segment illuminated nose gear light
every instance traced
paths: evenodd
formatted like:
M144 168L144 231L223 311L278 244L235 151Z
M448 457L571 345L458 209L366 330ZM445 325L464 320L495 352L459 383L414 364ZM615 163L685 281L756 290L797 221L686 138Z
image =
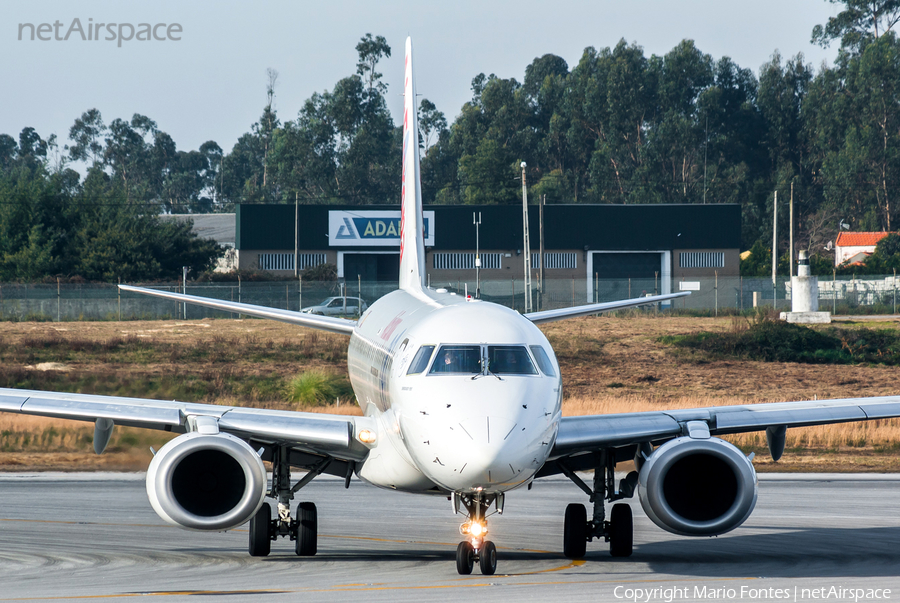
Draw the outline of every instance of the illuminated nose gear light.
M463 535L469 535L476 539L479 539L485 535L488 531L486 524L478 521L467 521L460 526L460 533Z

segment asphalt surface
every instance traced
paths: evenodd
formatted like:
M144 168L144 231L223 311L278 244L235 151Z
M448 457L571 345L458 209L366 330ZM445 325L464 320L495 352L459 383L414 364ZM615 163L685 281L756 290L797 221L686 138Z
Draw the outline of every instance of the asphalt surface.
M0 601L128 600L144 596L156 601L196 601L204 596L227 601L343 601L498 600L619 601L900 600L900 476L762 476L757 510L743 527L718 538L694 539L671 535L655 527L643 513L636 499L631 501L635 516L635 553L630 559L612 559L604 543L591 543L585 560L569 561L560 554L563 511L568 502L586 502L586 496L566 480L542 480L531 490L508 493L504 516L490 519L490 537L499 547L498 574L458 576L454 560L461 516L454 516L446 498L421 497L380 490L355 481L345 491L342 480L316 479L295 502L311 499L319 508L319 554L312 558L297 558L289 541L278 540L268 558L251 558L246 554L247 528L226 533L200 534L169 527L156 516L147 502L142 474L38 475L0 475Z

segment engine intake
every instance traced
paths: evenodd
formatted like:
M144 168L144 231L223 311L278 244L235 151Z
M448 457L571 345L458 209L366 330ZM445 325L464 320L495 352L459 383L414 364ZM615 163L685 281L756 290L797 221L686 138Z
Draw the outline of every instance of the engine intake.
M712 536L725 533L739 526L749 517L755 506L758 494L756 473L750 460L735 446L719 438L697 439L682 437L663 444L644 463L639 476L639 494L643 509L655 524L672 533L691 536Z
M244 441L228 434L205 435L198 433L189 433L180 436L166 444L154 457L148 469L146 486L150 503L159 516L169 523L183 528L205 531L220 531L232 529L248 521L261 507L266 494L267 474L259 455Z

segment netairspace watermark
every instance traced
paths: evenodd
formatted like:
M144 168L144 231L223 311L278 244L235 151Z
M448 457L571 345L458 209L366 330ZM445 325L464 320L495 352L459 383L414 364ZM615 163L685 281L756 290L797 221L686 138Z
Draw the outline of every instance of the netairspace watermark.
M154 24L146 23L112 23L94 22L92 17L84 25L79 18L74 18L67 26L58 20L53 23L18 23L18 41L67 41L71 40L92 41L116 41L118 47L122 47L123 42L133 41L174 41L181 41L182 27L179 23L158 23Z
M809 588L796 586L792 588L756 587L748 585L732 587L714 587L706 585L658 587L651 588L629 587L619 585L612 590L615 599L637 603L673 603L679 601L719 600L774 601L851 601L855 603L866 601L891 600L891 589L875 588L849 588L838 585L831 585Z

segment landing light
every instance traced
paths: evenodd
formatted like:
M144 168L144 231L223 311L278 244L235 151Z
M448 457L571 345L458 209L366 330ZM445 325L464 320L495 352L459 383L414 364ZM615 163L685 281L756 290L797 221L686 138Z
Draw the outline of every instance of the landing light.
M460 534L467 535L477 538L484 536L488 531L487 526L475 521L470 521L460 525Z
M358 433L357 437L359 441L365 444L372 444L376 441L376 436L374 432L368 429L363 429Z

